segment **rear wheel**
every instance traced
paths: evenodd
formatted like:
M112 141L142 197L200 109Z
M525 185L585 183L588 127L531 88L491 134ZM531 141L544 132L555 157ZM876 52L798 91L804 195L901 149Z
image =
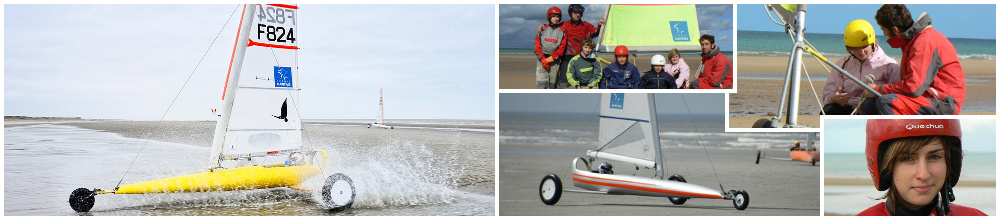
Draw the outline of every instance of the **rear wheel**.
M761 151L759 150L757 150L757 154L755 164L759 164L761 156Z
M71 193L69 200L70 205L73 210L79 212L88 212L93 206L95 202L95 198L96 193L92 191L85 188L78 188Z
M677 205L681 205L685 203L688 199L688 198L668 197L668 198L673 204ZM687 183L686 182L686 181L682 176L678 174L674 174L669 177L668 180Z
M322 198L325 206L330 210L336 212L342 211L350 208L354 201L355 195L355 187L352 180L344 174L340 173L335 173L327 178L322 189Z
M543 177L539 187L539 195L544 204L549 205L553 205L557 203L561 197L562 187L561 181L557 175L553 174L550 174Z
M745 210L748 206L749 202L749 198L748 193L741 189L734 192L734 194L733 203L736 209L741 210Z
M766 119L759 119L753 124L752 128L772 128L770 125L770 120Z
M815 166L816 164L816 159L814 156L811 160L811 165Z

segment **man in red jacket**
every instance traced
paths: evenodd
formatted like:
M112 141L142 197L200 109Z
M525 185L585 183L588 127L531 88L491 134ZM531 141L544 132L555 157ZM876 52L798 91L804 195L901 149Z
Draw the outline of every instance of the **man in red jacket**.
M727 57L724 54L720 53L720 50L714 42L714 35L701 35L699 42L701 43L702 55L702 70L697 80L692 82L689 88L702 89L732 89L732 76L733 78L731 64Z
M942 34L931 27L931 17L925 13L921 14L915 22L905 5L886 4L880 8L875 16L876 21L884 33L889 38L887 42L894 48L901 48L903 55L900 65L900 81L895 83L881 85L867 84L883 95L876 99L878 114L907 115L921 114L936 115L955 115L959 114L966 95L965 86L965 77L956 50L950 41ZM866 92L866 97L874 97L874 94Z

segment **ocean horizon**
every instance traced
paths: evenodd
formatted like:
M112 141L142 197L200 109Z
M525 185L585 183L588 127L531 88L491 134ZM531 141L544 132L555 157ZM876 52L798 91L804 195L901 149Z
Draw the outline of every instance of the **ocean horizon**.
M785 32L755 31L737 30L737 55L774 56L789 56L792 45L792 39ZM960 59L981 60L996 60L996 39L948 38L957 50ZM843 34L816 33L804 33L805 39L814 46L818 51L829 59L835 60L847 55L843 45ZM898 60L902 57L902 51L891 47L885 41L885 36L878 35L877 37L879 46L884 49L886 54Z

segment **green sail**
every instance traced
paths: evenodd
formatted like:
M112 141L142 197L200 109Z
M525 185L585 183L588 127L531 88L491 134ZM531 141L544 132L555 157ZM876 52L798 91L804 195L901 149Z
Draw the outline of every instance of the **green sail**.
M681 50L700 50L698 39L700 35L697 13L694 5L610 5L607 10L606 16L607 20L598 38L600 44L598 49L603 52L612 52L617 45L624 45L633 51L668 51L674 48Z

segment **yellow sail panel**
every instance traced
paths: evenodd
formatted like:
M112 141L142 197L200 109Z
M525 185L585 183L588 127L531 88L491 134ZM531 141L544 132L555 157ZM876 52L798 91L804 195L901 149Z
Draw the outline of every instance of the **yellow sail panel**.
M243 190L290 186L295 185L321 172L320 167L310 166L280 166L276 167L262 166L253 166L187 175L132 184L124 185L115 190L114 194L134 194L157 193L192 192Z
M609 52L619 45L624 45L634 51L668 51L674 48L681 50L700 50L698 39L700 35L699 26L695 5L610 5L606 16L607 21L599 36L600 50L604 52Z

